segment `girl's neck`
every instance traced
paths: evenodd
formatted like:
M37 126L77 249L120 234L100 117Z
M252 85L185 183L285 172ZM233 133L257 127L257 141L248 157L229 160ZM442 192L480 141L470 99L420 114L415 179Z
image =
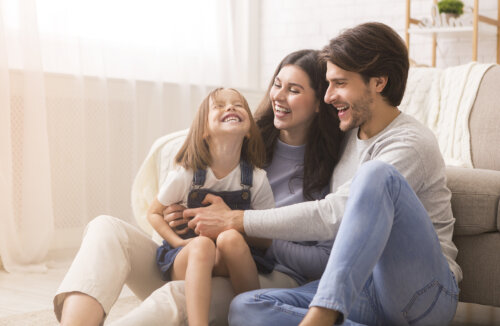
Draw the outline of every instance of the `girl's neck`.
M225 139L212 139L209 144L209 149L211 157L211 161L210 167L216 178L220 179L224 177L230 173L233 169L237 167L240 161L240 157L243 139L234 140L228 139L232 137L228 137Z

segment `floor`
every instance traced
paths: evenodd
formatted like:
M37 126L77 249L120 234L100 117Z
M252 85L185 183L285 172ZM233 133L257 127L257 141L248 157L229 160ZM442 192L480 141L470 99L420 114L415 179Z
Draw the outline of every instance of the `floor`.
M52 298L70 263L70 259L60 257L71 257L71 253L60 253L51 258L48 272L43 274L10 274L0 269L0 318L23 313L48 309L52 309ZM500 308L471 304L459 303L459 305L456 316L452 324L454 326L473 326L500 325ZM132 292L126 287L122 292L121 297L132 296Z

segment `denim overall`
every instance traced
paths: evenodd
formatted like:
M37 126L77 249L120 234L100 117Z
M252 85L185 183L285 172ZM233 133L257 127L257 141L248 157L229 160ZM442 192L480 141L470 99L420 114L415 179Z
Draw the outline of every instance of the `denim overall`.
M241 183L242 189L234 191L214 191L204 188L200 188L204 185L206 177L206 170L199 169L194 173L193 178L192 186L188 196L187 204L188 208L194 208L206 206L202 202L207 194L212 194L221 197L228 206L232 209L245 210L250 209L251 199L251 194L250 189L253 182L253 167L247 162L242 160L240 163L241 175ZM170 270L177 254L183 247L172 248L165 239L162 244L157 250L156 257L156 261L161 273L163 280L170 280ZM258 271L262 273L270 273L274 267L274 260L265 257L265 250L254 248L250 246L251 253L256 263ZM183 240L197 236L193 229L188 229L187 234L179 235ZM179 229L186 227L186 224L176 227Z

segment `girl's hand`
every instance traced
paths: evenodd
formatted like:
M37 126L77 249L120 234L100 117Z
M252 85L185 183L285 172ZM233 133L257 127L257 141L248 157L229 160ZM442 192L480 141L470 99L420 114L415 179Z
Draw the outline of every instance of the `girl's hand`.
M187 208L183 206L178 204L171 204L173 205L166 206L163 213L164 220L177 235L182 235L188 232L187 222L189 222L183 218L183 211ZM181 225L185 225L185 227L180 230L176 228Z

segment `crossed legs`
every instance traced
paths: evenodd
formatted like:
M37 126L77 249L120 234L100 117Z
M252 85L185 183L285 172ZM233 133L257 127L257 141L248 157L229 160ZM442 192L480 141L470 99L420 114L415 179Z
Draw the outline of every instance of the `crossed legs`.
M231 304L229 322L234 325L297 325L304 319L303 325L322 325L314 318L304 317L309 307L319 307L340 312L340 320L347 319L346 325L408 325L445 325L451 321L455 312L458 299L458 287L442 251L437 235L424 207L404 178L392 166L372 160L361 167L353 180L344 216L332 249L328 264L320 282L315 282L292 290L261 290L243 294L235 298Z

